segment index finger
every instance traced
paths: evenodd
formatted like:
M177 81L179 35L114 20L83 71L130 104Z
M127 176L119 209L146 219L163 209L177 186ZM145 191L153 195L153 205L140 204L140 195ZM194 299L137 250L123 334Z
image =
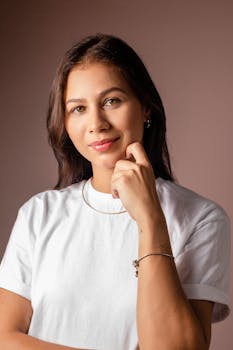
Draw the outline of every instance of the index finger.
M148 165L150 162L143 146L140 142L134 142L130 144L129 144L126 149L126 157L129 158L132 154L135 159L137 164Z

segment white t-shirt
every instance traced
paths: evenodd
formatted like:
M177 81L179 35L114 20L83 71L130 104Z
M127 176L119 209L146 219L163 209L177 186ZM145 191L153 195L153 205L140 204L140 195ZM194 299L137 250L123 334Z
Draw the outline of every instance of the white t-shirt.
M136 223L127 212L117 215L108 215L96 212L82 200L82 187L85 180L61 190L50 190L37 194L24 204L19 211L7 248L0 267L0 286L31 300L33 311L29 334L43 340L78 348L109 350L135 350L138 342L136 324L137 281L132 261L138 257L138 229ZM230 222L224 210L215 203L177 184L158 178L156 184L159 199L166 218L172 248L180 280L187 298L214 301L213 322L223 320L229 313L230 237ZM85 196L94 207L106 211L117 211L123 208L120 199L113 199L111 195L96 191L89 180L85 187Z

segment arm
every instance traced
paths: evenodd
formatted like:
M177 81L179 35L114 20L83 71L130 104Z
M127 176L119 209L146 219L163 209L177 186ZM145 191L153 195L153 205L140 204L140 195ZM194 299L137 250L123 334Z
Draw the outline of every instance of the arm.
M195 301L189 302L185 296L181 286L173 259L162 256L150 256L141 261L138 274L137 318L138 331L140 350L158 348L162 350L172 349L187 350L208 350L210 341L210 333L211 317L213 305L207 301ZM139 257L143 256L151 252L166 252L171 254L171 249L167 229L161 213L157 218L146 218L142 221L146 223L140 227L139 240Z
M75 348L69 347L43 341L28 335L27 334L29 328L32 315L32 309L30 301L27 299L7 290L0 288L0 348L6 350L13 350L11 349L23 350L82 350Z
M140 262L138 277L137 312L137 324L140 350L147 350L155 349L166 350L205 350L209 349L212 308L212 303L206 302L189 302L183 291L173 259L165 256L150 256ZM170 242L165 218L159 202L155 187L155 181L152 167L141 144L136 142L129 145L126 150L127 159L117 161L112 178L112 194L117 193L130 215L137 223L139 230L139 257L155 252L172 254ZM134 158L131 162L130 156Z

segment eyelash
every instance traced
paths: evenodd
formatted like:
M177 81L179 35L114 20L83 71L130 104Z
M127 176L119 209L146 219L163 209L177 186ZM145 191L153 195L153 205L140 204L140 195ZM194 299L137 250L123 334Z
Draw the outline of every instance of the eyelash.
M79 109L77 108L83 107L85 106L75 106L75 107L71 109L71 113L73 113L77 111L78 113L82 113L76 109Z
M106 100L105 98L103 105L106 105L107 102L112 101L113 101L113 104L110 104L110 106L120 103L122 101L118 98L107 98ZM78 111L79 108L84 108L86 107L81 105L79 106L75 106L72 110L71 108L71 113L73 113L77 111L77 113L82 113L82 111Z
M107 98L104 102L105 105L107 103L105 102L112 101L116 101L113 103L115 104L115 102L120 103L122 101L118 98Z

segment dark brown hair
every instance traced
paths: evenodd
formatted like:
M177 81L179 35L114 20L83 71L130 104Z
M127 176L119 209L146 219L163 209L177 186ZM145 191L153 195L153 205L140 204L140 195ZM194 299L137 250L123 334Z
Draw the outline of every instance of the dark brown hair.
M64 94L69 73L73 67L79 64L90 61L96 61L114 65L118 68L134 93L138 99L150 112L151 127L144 129L143 141L143 145L153 168L156 177L160 177L174 182L166 140L166 119L163 105L158 92L148 72L143 63L134 50L130 47L122 40L114 36L102 34L98 34L93 36L88 36L79 42L66 52L58 68L51 88L47 118L47 126L49 138L49 142L53 150L58 163L58 181L54 189L59 189L92 176L92 168L90 162L81 155L74 146L65 129L64 120L65 113Z

